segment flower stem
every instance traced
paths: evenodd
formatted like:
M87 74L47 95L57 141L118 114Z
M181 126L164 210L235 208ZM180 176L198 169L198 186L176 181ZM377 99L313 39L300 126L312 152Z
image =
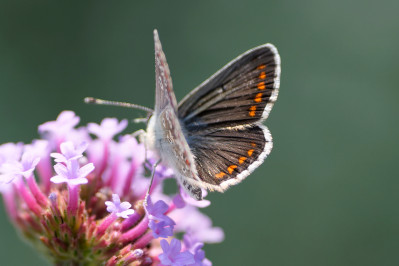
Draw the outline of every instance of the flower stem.
M73 216L75 216L78 208L79 194L79 186L68 186L69 195L68 202L68 208L67 206L68 215Z
M25 186L25 185L22 179L18 182L17 187L17 189L20 195L24 200L30 210L36 214L38 216L42 215L41 214L41 208L38 204L35 199L30 193Z
M110 225L118 218L116 214L114 213L112 213L106 217L101 223L98 227L96 232L97 236L101 237L105 232Z
M144 248L150 241L154 239L152 232L148 232L141 237L140 237L134 245L134 248L137 249Z
M27 180L28 185L31 192L35 198L38 203L43 207L46 207L48 203L48 201L46 197L41 191L39 187L36 182L36 181L32 174Z
M12 221L16 221L17 215L17 207L15 201L14 194L15 193L11 190L2 194L4 199L4 204L7 211Z
M137 212L135 212L135 213L131 215L126 219L122 222L122 224L121 228L122 232L128 229L133 226L133 225L137 223L137 222L141 217L141 215Z
M122 234L121 239L120 237L121 242L125 242L132 241L135 239L136 239L145 233L148 229L148 225L149 221L147 217L144 217L142 221L136 226L133 228Z
M135 174L137 170L137 163L134 161L136 160L132 160L129 171L125 179L125 184L123 187L123 191L122 195L125 196L129 194L131 189L131 185L133 181Z

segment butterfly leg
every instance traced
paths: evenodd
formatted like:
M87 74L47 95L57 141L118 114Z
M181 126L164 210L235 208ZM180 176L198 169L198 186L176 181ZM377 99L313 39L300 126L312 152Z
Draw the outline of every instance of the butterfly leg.
M140 129L132 133L132 137L137 138L141 141L139 142L142 142L142 138L145 137L146 131L144 129Z
M147 117L143 118L137 118L132 121L135 123L143 123L148 124L148 122L150 118L153 113L153 111L149 112L147 112Z
M156 168L159 164L161 161L161 159L159 159L152 167L151 179L150 182L145 198L144 205L147 206L147 199L151 191L151 188L155 174Z
M135 123L147 123L148 119L149 118L137 118L132 121Z

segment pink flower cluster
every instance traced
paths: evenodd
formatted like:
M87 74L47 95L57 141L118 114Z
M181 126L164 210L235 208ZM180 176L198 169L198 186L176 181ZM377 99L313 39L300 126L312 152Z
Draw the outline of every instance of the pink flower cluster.
M39 132L43 138L35 140L30 144L8 143L0 145L0 189L6 209L11 221L19 231L41 251L45 251L54 264L95 265L211 265L202 248L205 243L217 243L224 239L223 229L213 226L210 218L200 212L198 208L206 207L211 203L206 200L198 202L193 200L180 189L176 195L166 195L163 191L163 179L173 177L173 171L161 165L156 168L153 186L145 204L145 199L150 180L147 175L151 171L154 160L144 148L132 134L119 135L127 126L127 120L119 121L113 118L105 118L100 124L90 123L84 127L77 127L81 119L71 111L63 111L55 121L47 122L39 126ZM183 236L183 241L176 238L176 232Z

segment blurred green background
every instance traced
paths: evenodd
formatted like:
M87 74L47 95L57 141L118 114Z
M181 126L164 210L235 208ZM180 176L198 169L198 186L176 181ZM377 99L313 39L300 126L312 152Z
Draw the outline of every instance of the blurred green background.
M399 33L399 1L322 1L318 0L290 1L119 1L114 3L103 1L1 1L0 9L0 142L30 141L38 137L37 126L45 121L54 120L61 110L74 110L81 118L83 124L91 121L100 122L103 117L134 118L141 116L141 112L110 107L84 105L82 99L87 96L132 102L152 107L154 100L154 62L152 30L158 28L171 71L178 100L234 57L255 46L271 41L278 47L282 60L282 75L279 99L266 123L274 136L274 149L264 164L241 184L222 194L210 194L212 205L203 211L212 217L215 225L225 228L226 238L224 243L206 246L207 257L217 265L399 265L399 179L398 175ZM35 251L20 240L0 206L0 249L1 265L44 265Z

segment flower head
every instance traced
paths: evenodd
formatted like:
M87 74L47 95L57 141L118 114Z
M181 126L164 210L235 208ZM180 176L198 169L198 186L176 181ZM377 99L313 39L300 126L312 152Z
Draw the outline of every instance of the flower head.
M163 192L163 179L173 176L173 171L165 166L157 166L155 174L155 180L150 191L151 195L146 196L150 179L146 175L150 166L146 162L155 162L155 157L145 151L144 145L131 135L119 136L114 139L127 125L127 120L104 119L100 126L96 124L75 128L81 119L71 111L63 111L55 121L47 122L39 126L39 131L44 139L33 140L31 144L11 143L0 145L0 189L7 212L14 224L27 239L46 252L56 265L161 265L209 265L201 248L204 242L217 242L223 238L223 230L213 227L210 219L198 211L199 205L179 194L174 200ZM184 247L175 236L184 233ZM164 239L159 238L172 239L170 243ZM91 138L93 133L98 138ZM206 237L207 233L215 235Z

